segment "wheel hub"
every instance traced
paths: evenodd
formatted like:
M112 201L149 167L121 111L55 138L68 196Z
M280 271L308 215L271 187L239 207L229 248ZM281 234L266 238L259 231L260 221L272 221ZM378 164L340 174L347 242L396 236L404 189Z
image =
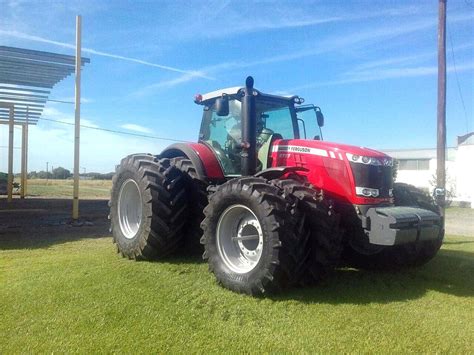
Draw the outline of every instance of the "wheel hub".
M122 185L119 193L118 204L118 216L120 229L123 235L128 239L133 239L137 234L141 224L142 216L142 197L137 183L132 179L127 179Z
M217 245L219 254L226 266L236 273L246 273L254 269L261 258L263 246L263 233L260 223L258 219L251 209L243 205L232 205L225 210L220 217L217 228Z

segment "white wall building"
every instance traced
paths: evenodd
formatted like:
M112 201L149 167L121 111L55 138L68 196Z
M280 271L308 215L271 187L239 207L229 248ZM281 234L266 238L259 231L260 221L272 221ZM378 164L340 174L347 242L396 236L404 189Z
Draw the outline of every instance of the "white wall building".
M470 204L474 209L474 131L458 138L458 143L457 147L451 147L447 148L446 160L447 178L446 189L454 193L453 201L460 203L465 203ZM421 188L428 189L431 193L435 185L437 161L435 148L427 149L384 150L384 152L399 161L399 165L397 177L397 181L407 183Z

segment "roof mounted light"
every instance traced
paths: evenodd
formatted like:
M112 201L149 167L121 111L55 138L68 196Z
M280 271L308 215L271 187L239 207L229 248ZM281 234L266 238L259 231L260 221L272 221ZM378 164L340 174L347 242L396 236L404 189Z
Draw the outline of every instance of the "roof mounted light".
M201 94L196 94L194 97L194 101L196 104L200 104L201 103L203 98Z
M305 101L305 99L297 96L296 95L293 99L294 103L299 104L303 104Z

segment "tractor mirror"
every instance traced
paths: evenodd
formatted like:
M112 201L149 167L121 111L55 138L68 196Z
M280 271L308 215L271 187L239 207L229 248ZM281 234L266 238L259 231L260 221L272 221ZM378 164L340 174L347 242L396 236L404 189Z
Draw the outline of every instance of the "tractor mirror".
M316 113L317 122L319 127L323 127L324 125L324 116L320 110L321 109L317 108Z
M216 99L215 104L216 114L219 116L228 116L229 114L229 102L228 97L227 95L223 95L222 97Z

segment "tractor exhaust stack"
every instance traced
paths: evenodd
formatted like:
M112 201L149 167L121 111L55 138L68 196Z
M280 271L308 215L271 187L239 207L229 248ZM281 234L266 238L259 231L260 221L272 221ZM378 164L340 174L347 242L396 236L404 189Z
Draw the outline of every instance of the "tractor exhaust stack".
M253 176L256 172L257 159L256 154L256 107L253 87L254 85L254 79L250 75L246 80L245 93L242 102L242 141L241 164L241 172L242 176Z

